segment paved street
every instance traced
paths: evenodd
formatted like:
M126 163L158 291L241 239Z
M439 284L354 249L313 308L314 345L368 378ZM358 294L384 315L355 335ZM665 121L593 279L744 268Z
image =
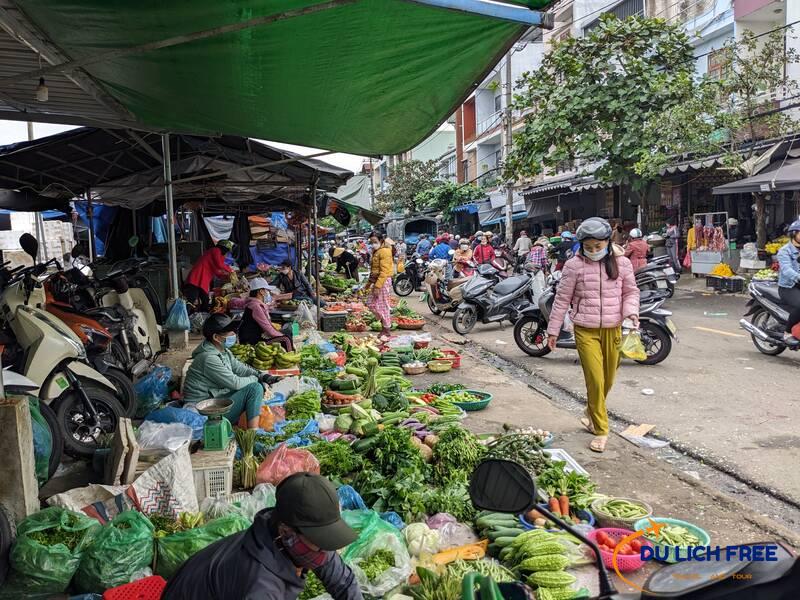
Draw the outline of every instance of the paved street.
M625 361L618 374L617 383L609 400L609 409L616 415L633 422L655 424L659 434L762 486L772 489L795 502L800 502L800 472L787 466L800 464L800 401L796 387L800 377L800 354L787 352L778 357L767 357L758 352L738 325L746 301L745 297L717 296L704 293L697 282L684 279L680 283L698 291L679 290L666 307L673 311L680 342L674 345L672 354L660 365L648 367ZM575 395L586 397L576 351L560 350L543 359L530 358L515 346L511 327L478 324L468 338L489 350ZM430 315L429 311L415 299L411 301L422 314ZM641 394L643 388L652 388L655 393L649 396ZM451 330L450 318L441 324Z

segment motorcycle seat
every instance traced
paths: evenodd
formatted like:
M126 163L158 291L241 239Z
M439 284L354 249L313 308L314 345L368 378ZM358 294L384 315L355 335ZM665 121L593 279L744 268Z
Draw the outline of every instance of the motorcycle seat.
M103 307L99 307L95 308L89 309L86 312L87 315L105 318L112 322L121 322L122 319L113 308Z
M639 275L653 271L659 271L663 270L668 265L656 263L650 263L642 267L636 271L635 270L635 275Z
M769 300L777 304L782 306L783 303L779 295L779 287L777 284L765 282L766 283L758 283L754 282L753 285L755 289Z
M659 290L648 290L640 291L640 304L648 304L660 300L668 298L668 290L657 289Z
M507 278L494 286L493 290L492 290L495 296L502 296L510 294L516 291L522 287L530 283L530 278L526 275L522 276L516 276Z

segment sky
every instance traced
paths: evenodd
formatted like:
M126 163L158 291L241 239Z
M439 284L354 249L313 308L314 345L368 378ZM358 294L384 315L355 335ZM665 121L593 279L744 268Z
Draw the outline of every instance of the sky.
M27 140L27 124L23 122L0 120L0 145L4 145ZM356 172L360 171L363 157L342 153L335 153L330 155L319 157L319 160ZM39 138L69 130L74 128L73 126L38 123L34 123L34 137ZM263 140L268 144L305 155L321 152L321 150L299 146Z

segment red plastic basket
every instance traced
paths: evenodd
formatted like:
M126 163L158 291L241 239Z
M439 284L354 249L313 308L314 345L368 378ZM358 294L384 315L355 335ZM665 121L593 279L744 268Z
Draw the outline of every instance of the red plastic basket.
M630 572L639 569L644 563L641 559L640 554L625 554L617 553L617 566L621 572ZM602 531L609 537L618 542L634 532L630 530L617 528L600 528L592 531L587 534L587 538L596 543L597 534ZM605 566L609 569L614 569L613 558L613 553L600 549L601 558ZM643 537L638 537L642 545L652 547L652 543L647 540Z
M452 364L452 368L460 368L461 356L456 350L446 348L441 350L441 351L444 356L441 360L449 360Z
M105 591L103 595L103 600L159 600L166 586L166 580L159 576L151 576Z

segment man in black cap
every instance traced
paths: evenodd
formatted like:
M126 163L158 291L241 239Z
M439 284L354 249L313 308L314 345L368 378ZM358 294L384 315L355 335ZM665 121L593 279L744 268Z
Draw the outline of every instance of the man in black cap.
M312 570L334 600L363 600L355 575L336 552L356 540L358 534L341 519L337 494L332 484L322 476L306 473L295 473L284 480L276 487L276 508L259 511L251 528L214 543L187 560L169 582L162 596L162 600L293 600L303 591L306 573Z

